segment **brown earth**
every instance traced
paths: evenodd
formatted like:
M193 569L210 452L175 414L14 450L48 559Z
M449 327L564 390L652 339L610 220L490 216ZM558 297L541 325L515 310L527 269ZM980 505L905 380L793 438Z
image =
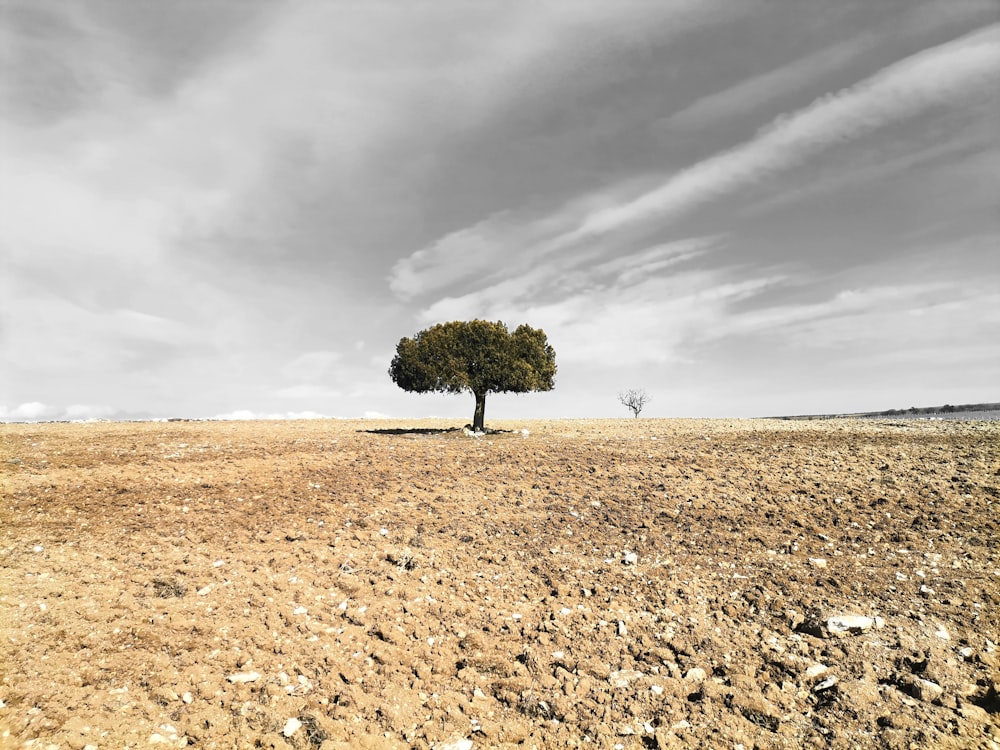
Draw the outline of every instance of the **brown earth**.
M379 427L443 427L445 423L311 422L0 425L0 744L12 747L413 748L995 748L1000 747L1000 532L1000 423L620 420L505 423L511 432L476 438L460 432L368 432ZM844 634L831 617L861 615Z

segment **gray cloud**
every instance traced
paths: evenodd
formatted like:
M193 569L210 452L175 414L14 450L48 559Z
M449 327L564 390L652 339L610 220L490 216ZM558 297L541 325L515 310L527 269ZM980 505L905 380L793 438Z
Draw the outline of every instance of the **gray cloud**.
M0 78L0 101L6 102L7 116L28 124L50 125L74 115L110 108L122 97L134 96L155 98L173 95L180 85L260 31L268 11L277 4L272 0L244 0L238 3L215 0L194 3L117 0L94 0L84 3L55 0L8 0L0 10L0 62L6 74Z

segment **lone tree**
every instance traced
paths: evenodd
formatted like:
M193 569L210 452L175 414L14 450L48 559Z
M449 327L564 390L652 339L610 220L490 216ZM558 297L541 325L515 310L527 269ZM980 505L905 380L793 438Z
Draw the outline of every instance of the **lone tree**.
M457 393L465 391L471 392L476 400L472 426L475 431L484 431L485 400L488 393L505 392L521 393L552 390L556 370L555 353L542 330L521 325L511 334L504 323L475 320L468 322L454 321L433 326L399 342L389 370L390 379L404 390L418 393L435 392Z
M634 413L634 417L638 418L641 411L652 398L642 389L630 389L624 392L619 393L618 397L620 402Z

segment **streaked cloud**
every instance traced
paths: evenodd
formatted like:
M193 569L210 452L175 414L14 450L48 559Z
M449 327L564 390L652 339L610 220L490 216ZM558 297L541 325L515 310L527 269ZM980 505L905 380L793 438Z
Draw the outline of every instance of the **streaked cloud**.
M819 99L807 107L777 118L752 140L687 167L658 186L622 203L592 209L594 202L612 203L610 196L625 192L621 186L568 204L545 218L518 222L506 214L457 231L395 263L389 285L403 300L463 282L475 288L490 284L498 276L519 274L518 258L530 258L533 262L577 248L589 252L583 243L652 224L663 225L739 189L799 165L828 148L855 139L936 106L955 104L970 96L988 96L1000 70L1000 25L995 25L901 61L852 86ZM531 274L525 273L511 282L490 287L506 295L521 289Z
M1000 69L1000 24L995 24L959 39L925 51L890 66L858 84L816 100L812 105L774 120L751 141L700 162L676 174L660 186L623 205L593 213L567 239L574 240L607 233L642 222L666 222L748 184L798 164L827 147L863 135L936 106L957 103L969 96L992 96Z

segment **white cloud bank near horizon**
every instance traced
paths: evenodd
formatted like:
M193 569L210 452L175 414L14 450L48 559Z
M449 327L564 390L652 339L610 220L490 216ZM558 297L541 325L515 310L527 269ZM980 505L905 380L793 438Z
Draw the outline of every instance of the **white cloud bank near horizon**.
M867 410L912 404L997 400L1000 355L990 344L998 321L1000 149L994 126L1000 115L1000 27L997 4L984 0L920 0L893 14L854 0L834 12L813 5L682 1L616 6L596 2L391 8L379 5L254 3L236 20L228 3L210 0L197 12L111 0L94 7L12 1L0 13L0 64L13 73L0 81L0 197L0 420L94 417L318 414L466 415L464 398L405 395L385 375L396 340L442 320L481 317L544 327L557 352L559 374L552 394L500 399L488 416L615 416L622 387L644 386L662 415L710 416Z

